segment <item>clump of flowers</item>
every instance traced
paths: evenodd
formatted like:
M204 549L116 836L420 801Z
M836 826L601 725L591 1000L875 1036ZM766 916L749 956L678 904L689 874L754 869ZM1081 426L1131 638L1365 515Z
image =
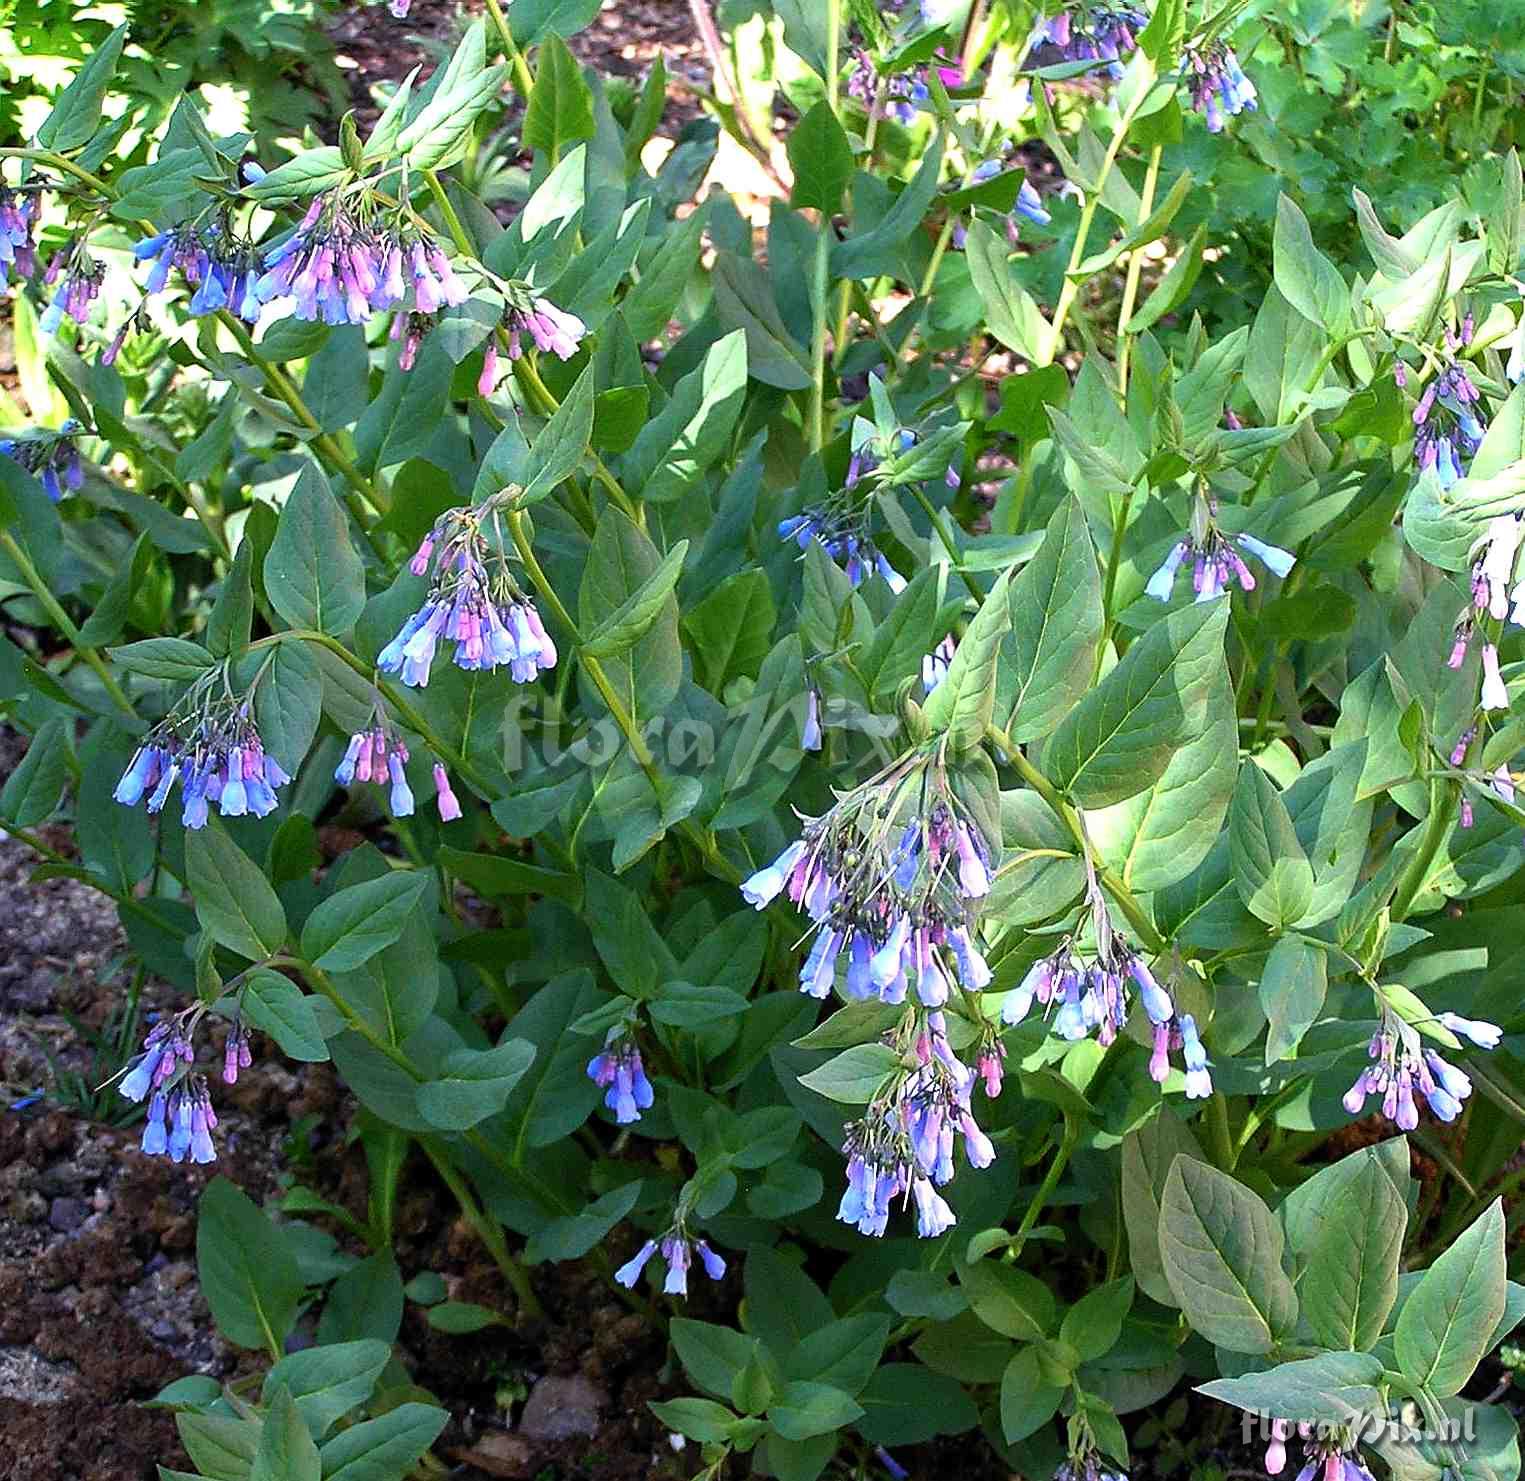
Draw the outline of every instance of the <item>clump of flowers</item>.
M0 454L9 457L42 483L44 489L54 502L61 500L66 490L78 490L83 484L83 468L75 437L86 429L77 419L69 418L56 430L37 428L0 438Z
M168 717L155 728L135 753L112 795L118 802L131 807L146 797L149 813L162 811L177 780L182 788L182 822L192 830L205 826L210 804L216 803L222 816L265 816L277 807L276 789L291 781L286 771L264 749L251 712L253 692L235 699L227 687L226 666L220 665L202 674Z
M932 754L920 752L898 761L843 796L827 814L807 820L802 837L742 885L743 896L759 910L783 892L810 917L818 933L800 973L801 991L821 998L831 993L839 958L846 962L845 990L851 998L903 1002L913 981L921 1004L937 1008L949 999L950 975L972 991L987 986L992 975L972 935L980 904L990 887L990 849L977 825L954 796L945 773Z
M146 286L147 294L155 294L165 289L171 269L177 269L186 285L194 290L187 309L195 317L226 308L252 324L260 316L261 302L256 291L261 263L251 243L238 241L227 227L204 229L188 222L144 238L133 247L136 260L152 262Z
M1213 600L1236 584L1247 593L1258 584L1243 555L1251 555L1275 575L1284 579L1297 563L1294 554L1247 534L1228 535L1216 525L1216 507L1208 500L1197 501L1189 534L1173 546L1145 587L1146 595L1161 601L1170 601L1178 571L1189 562L1192 567L1192 582L1196 602Z
M40 320L41 332L51 335L56 332L66 316L81 324L87 322L92 304L99 295L105 274L105 264L92 257L82 241L54 255L44 273L43 282L49 286L57 285L56 291Z
M437 645L442 637L455 643L453 661L464 670L484 670L507 666L515 682L528 682L557 663L557 651L532 601L512 578L500 536L494 547L483 534L484 524L496 526L502 495L480 505L449 510L439 518L416 550L409 567L418 576L434 570L427 601L405 623L377 657L378 668L399 675L406 686L426 685Z
M415 808L415 797L407 779L405 767L410 755L406 743L390 722L377 699L370 724L350 736L345 752L334 772L334 780L345 787L357 782L372 782L389 788L389 806L396 817L412 816ZM459 802L450 786L448 774L441 763L435 762L432 770L441 821L451 821L462 816Z
M31 193L18 193L0 184L0 286L5 286L13 272L18 280L31 277L36 271L37 261L32 232L37 212L37 197Z
M944 1014L934 1009L923 1016L909 1014L894 1037L910 1036L913 1068L897 1070L868 1106L862 1119L846 1126L843 1151L847 1159L847 1186L836 1216L868 1236L883 1236L896 1199L915 1203L918 1236L937 1237L957 1222L952 1210L937 1189L951 1181L955 1173L954 1155L960 1136L970 1166L985 1168L995 1159L994 1147L973 1118L970 1101L977 1074L958 1059L949 1044Z
M291 301L291 311L300 319L335 324L362 324L374 313L409 304L417 314L432 315L445 306L464 302L468 293L436 241L409 222L377 218L363 195L354 206L337 191L315 197L295 231L267 255L254 291L260 303Z
M871 537L871 513L868 501L850 497L844 492L808 510L780 521L777 528L780 538L795 540L803 552L814 541L819 542L829 556L842 567L855 587L876 571L896 594L905 588L907 582L893 567Z
M1108 1467L1094 1446L1085 1445L1072 1452L1054 1473L1054 1481L1129 1481L1125 1473Z
M1367 1047L1372 1063L1363 1070L1342 1099L1345 1110L1354 1116L1361 1113L1368 1096L1380 1095L1382 1113L1404 1131L1413 1131L1418 1123L1418 1111L1414 1094L1416 1087L1438 1119L1448 1122L1456 1119L1472 1090L1471 1078L1422 1043L1417 1029L1384 1007L1380 1025ZM1483 1048L1498 1043L1501 1031L1491 1024L1470 1022L1450 1015L1437 1020L1447 1025L1466 1025L1451 1031L1463 1033Z
M606 1088L605 1104L621 1126L639 1121L641 1111L650 1108L654 1100L653 1089L645 1073L639 1047L625 1026L616 1025L607 1035L603 1049L588 1063L587 1074L597 1085Z
M214 1161L217 1155L210 1134L218 1124L205 1077L195 1072L194 1034L206 1010L201 1004L155 1024L144 1039L142 1051L131 1061L118 1085L119 1094L136 1104L148 1099L147 1118L140 1144L147 1155L166 1155L177 1164L187 1159L203 1165ZM235 1083L240 1069L252 1063L247 1037L239 1020L235 1020L224 1049L224 1082Z
M1522 539L1521 519L1513 515L1499 515L1490 520L1476 547L1470 582L1472 606L1461 613L1455 625L1452 648L1447 660L1448 667L1458 670L1465 661L1469 646L1484 615L1501 625L1508 617L1518 623L1525 614L1525 581L1514 582L1515 563ZM1509 709L1509 695L1500 671L1497 642L1485 636L1481 651L1482 681L1479 703L1483 710ZM1458 744L1464 757L1470 734Z
M1258 109L1256 88L1243 71L1233 50L1220 40L1213 40L1200 46L1188 47L1185 54L1185 77L1193 107L1203 114L1208 130L1216 133L1222 130L1228 117Z
M688 1229L686 1201L682 1201L675 1215L674 1221L660 1238L646 1240L633 1258L616 1270L614 1276L616 1283L633 1290L648 1263L659 1251L666 1266L663 1290L665 1294L686 1296L688 1292L688 1274L696 1260L710 1280L718 1281L724 1277L727 1267L725 1259L704 1239L691 1235Z
M1443 488L1448 488L1465 476L1466 463L1481 445L1485 429L1479 417L1481 396L1463 363L1453 362L1433 378L1422 393L1411 416L1415 427L1415 457L1421 471L1433 471Z
M1354 1440L1347 1435L1319 1433L1315 1438L1315 1427L1306 1421L1296 1424L1297 1433L1304 1443L1304 1463L1296 1481L1375 1481ZM1285 1469L1287 1461L1286 1440L1291 1437L1293 1427L1290 1421L1272 1420L1272 1438L1268 1443L1265 1458L1265 1469L1268 1476L1277 1476Z
M1036 48L1048 49L1053 64L1093 62L1104 65L1106 71L1115 79L1123 76L1123 61L1136 47L1138 34L1148 23L1148 14L1133 6L1102 3L1073 6L1039 22L1029 44L1030 55L1027 65L1033 65L1032 51Z
M510 282L502 285L507 299L505 314L508 332L508 353L511 360L523 354L523 339L527 336L539 351L553 353L563 360L573 358L588 328L578 316L560 309L543 297L535 295L527 284Z

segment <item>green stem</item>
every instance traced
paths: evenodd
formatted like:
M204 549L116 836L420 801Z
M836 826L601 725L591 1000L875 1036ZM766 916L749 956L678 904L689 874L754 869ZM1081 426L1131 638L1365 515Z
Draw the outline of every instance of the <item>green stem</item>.
M516 379L543 415L553 415L560 409L560 403L544 382L529 356L521 356L513 361L513 370ZM645 528L644 510L633 501L598 455L589 450L595 478L602 484L613 502L639 527Z
M1396 923L1406 918L1440 848L1450 833L1456 801L1455 789L1437 777L1431 782L1428 817L1418 850L1405 869L1394 890L1390 905L1391 920Z
M49 589L27 553L9 530L0 530L0 546L19 570L24 580L53 622L64 635L76 653L97 675L110 698L125 715L138 719L135 708L97 650L81 643L79 630Z
M1214 1091L1207 1105L1203 1119L1212 1144L1213 1160L1222 1171L1231 1172L1237 1161L1237 1154L1229 1128L1227 1100L1222 1091Z
M524 56L514 39L509 25L498 0L486 0L486 7L503 44L504 51L512 66L519 91L527 100L533 86L533 79Z
M543 1319L545 1313L532 1287L525 1269L509 1251L500 1226L484 1213L464 1179L434 1138L420 1135L418 1142L459 1205L462 1213L492 1257L517 1297L519 1318Z
M946 514L934 506L920 483L910 485L911 491L926 513L933 528L950 559L953 567L961 577L966 587L977 603L983 601L985 595L962 565L962 557L947 525Z
M1010 1249L1015 1253L1019 1252L1055 1190L1082 1133L1082 1129L1078 1121L1066 1115L1064 1119L1064 1130L1059 1147L1050 1162L1043 1181L1028 1206L1012 1238Z
M1126 404L1132 337L1126 327L1132 318L1140 284L1143 262L1142 250L1136 248L1129 256L1129 263L1117 324L1117 373L1119 394ZM1155 143L1151 148L1140 198L1139 225L1147 220L1153 209L1163 148L1162 143Z
M807 429L810 446L819 452L826 440L825 393L830 249L833 235L829 210L819 212L818 232L812 274L811 298L813 314L812 357L812 380ZM833 116L837 113L839 80L839 47L841 23L841 0L826 0L826 102Z
M237 317L219 309L217 319L232 334L251 363L259 369L272 393L285 404L297 419L311 434L311 446L349 485L345 500L376 553L384 558L384 549L370 527L372 511L384 515L391 505L389 496L364 475L332 437L324 432L320 423L307 405L295 383L278 367L261 356L249 332Z
M1107 147L1096 177L1094 192L1087 195L1051 327L1051 335L1039 365L1051 364L1062 348L1064 326L1080 291L1081 282L1074 276L1083 258L1096 210L1119 153L1131 126L1135 111L1148 91L1142 88L1135 102L1122 117Z
M1003 754L1029 787L1038 794L1065 827L1083 855L1090 854L1090 845L1078 813L1054 786L1022 753L1019 746L1007 735L992 725L986 728L986 738ZM1161 936L1141 904L1129 888L1112 870L1093 859L1097 880L1112 898L1147 950L1158 955L1168 949L1168 942Z
M664 798L666 789L655 759L631 714L618 695L601 663L583 649L581 635L577 625L549 581L539 563L525 529L523 511L510 511L507 516L511 537L533 585L550 610L570 635L580 663L602 698L637 762L645 774L658 802ZM680 831L698 848L710 870L731 883L739 883L742 875L721 853L713 833L685 817L678 825Z

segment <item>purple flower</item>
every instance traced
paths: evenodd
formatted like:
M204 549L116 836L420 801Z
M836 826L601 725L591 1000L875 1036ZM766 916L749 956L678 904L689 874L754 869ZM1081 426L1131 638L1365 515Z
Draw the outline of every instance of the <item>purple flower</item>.
M645 1074L638 1046L625 1030L618 1026L609 1031L603 1051L589 1062L586 1074L599 1086L606 1087L605 1104L619 1124L630 1124L640 1119L640 1112L654 1104L653 1090Z
M451 788L447 772L443 764L435 761L432 771L436 792L436 799L441 821L446 822L459 819L462 815L461 807L458 799Z
M87 321L92 303L99 295L105 274L105 264L91 258L81 243L62 261L57 258L50 264L45 281L60 284L40 320L40 328L44 334L54 334L66 316L83 325Z
M508 314L510 358L518 358L522 352L522 337L528 335L538 350L553 353L563 360L571 359L577 352L579 344L588 332L587 327L577 316L559 309L544 298L534 297L510 306Z
M1203 114L1209 132L1221 132L1227 117L1258 109L1256 89L1242 70L1235 53L1220 40L1214 40L1201 48L1187 48L1184 60L1187 84L1193 107Z
M1122 60L1137 47L1137 35L1148 23L1148 14L1132 6L1111 4L1112 2L1074 5L1039 23L1029 43L1029 56L1023 66L1092 62L1102 66L1115 79L1123 76Z
M1478 416L1481 406L1481 397L1464 364L1455 361L1442 371L1426 386L1411 415L1416 430L1414 449L1420 471L1433 471L1443 488L1448 488L1465 476L1465 463L1480 446L1485 430Z
M32 277L38 268L32 230L37 212L36 194L18 194L0 184L0 286L5 286L13 271L18 280Z

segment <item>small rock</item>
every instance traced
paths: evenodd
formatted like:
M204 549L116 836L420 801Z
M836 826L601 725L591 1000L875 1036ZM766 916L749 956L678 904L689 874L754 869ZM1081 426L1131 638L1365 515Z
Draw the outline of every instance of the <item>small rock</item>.
M75 1197L57 1197L52 1200L48 1215L48 1222L52 1228L61 1233L71 1232L79 1228L91 1211L90 1206L85 1200Z
M547 1375L536 1383L526 1403L518 1425L518 1432L529 1439L552 1441L596 1434L598 1426L598 1412L604 1400L603 1392L582 1374L567 1376Z
M483 1436L473 1449L453 1451L454 1458L470 1465L492 1477L501 1477L516 1481L533 1476L535 1467L533 1446L519 1436L496 1432Z

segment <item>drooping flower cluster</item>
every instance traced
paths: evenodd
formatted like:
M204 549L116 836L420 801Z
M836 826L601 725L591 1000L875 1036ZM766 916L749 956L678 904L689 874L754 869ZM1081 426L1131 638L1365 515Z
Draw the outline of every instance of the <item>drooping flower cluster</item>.
M598 1085L606 1088L605 1104L621 1126L639 1121L641 1111L650 1108L654 1099L653 1089L645 1073L639 1048L626 1027L617 1025L608 1032L602 1051L589 1062L586 1074Z
M915 1202L918 1235L937 1237L955 1224L955 1215L937 1189L951 1181L955 1173L954 1155L960 1136L970 1166L984 1169L995 1159L995 1149L972 1115L971 1092L979 1076L956 1057L948 1041L945 1015L935 1010L926 1013L914 1036L914 1068L897 1073L888 1089L871 1102L861 1120L846 1126L843 1152L847 1159L847 1185L836 1216L868 1236L883 1236L896 1198ZM914 1012L904 1022L914 1024Z
M1201 533L1191 535L1177 543L1151 577L1145 588L1147 595L1161 601L1170 601L1178 570L1189 561L1193 566L1192 584L1197 602L1215 599L1236 584L1244 591L1254 590L1257 582L1240 551L1252 555L1276 575L1285 578L1293 568L1296 558L1290 552L1246 534L1227 535L1209 521Z
M1353 1438L1327 1434L1308 1421L1296 1424L1297 1435L1304 1441L1304 1464L1295 1481L1375 1481ZM1293 1433L1293 1423L1283 1420L1272 1420L1272 1435L1265 1454L1265 1470L1268 1476L1280 1476L1287 1463L1286 1441Z
M408 305L419 315L434 315L444 306L464 303L468 292L437 243L407 222L381 223L369 218L363 198L359 209L353 209L337 191L315 197L294 233L267 255L254 292L261 303L289 301L296 318L332 324L364 324L372 314Z
M558 308L546 299L533 294L526 285L509 283L505 285L508 295L506 314L509 358L516 359L523 353L522 339L527 335L539 351L553 353L564 361L576 355L580 343L587 333L587 327L578 316Z
M870 534L870 507L868 502L838 495L820 505L780 521L777 527L780 538L795 540L803 552L814 541L818 541L833 560L841 565L854 586L861 584L869 575L876 571L897 595L908 584L878 548Z
M169 717L154 729L135 753L112 795L121 804L132 807L146 796L149 813L161 812L177 780L182 785L182 822L190 829L205 827L210 803L216 803L222 816L265 816L278 806L275 790L291 780L279 763L265 751L251 713L252 694L236 701L228 695L222 665L199 678ZM223 683L223 695L213 694L213 685Z
M185 223L147 237L136 244L133 252L138 261L152 261L146 287L147 294L156 294L166 287L171 269L178 270L184 283L194 290L188 304L188 312L197 317L225 308L250 323L257 321L262 305L256 289L261 269L258 253L251 243L238 240L229 229Z
M1048 64L1093 62L1104 65L1107 72L1115 79L1123 76L1123 61L1136 47L1138 34L1148 23L1148 14L1134 6L1102 3L1075 6L1039 22L1030 43L1027 66Z
M426 685L439 639L454 642L453 662L465 670L490 670L507 665L515 682L530 682L541 672L555 666L558 653L533 603L512 578L501 545L493 549L482 532L485 520L496 520L497 503L492 499L482 505L449 510L437 520L409 563L414 575L424 575L433 566L434 573L427 601L405 623L377 657L378 668L399 675L404 685Z
M1416 429L1414 449L1419 469L1434 471L1442 487L1447 489L1465 476L1466 464L1481 445L1485 429L1479 417L1482 399L1463 362L1452 362L1428 383L1411 415ZM1470 339L1470 332L1464 327L1463 333Z
M1472 1089L1470 1077L1423 1044L1416 1028L1384 1008L1381 1023L1367 1046L1372 1063L1364 1068L1343 1098L1344 1108L1353 1116L1361 1113L1368 1096L1380 1095L1382 1113L1404 1131L1413 1131L1418 1124L1418 1111L1414 1095L1416 1087L1438 1119L1448 1122L1457 1118ZM1437 1021L1467 1027L1458 1029L1484 1048L1497 1043L1500 1031L1492 1024L1475 1024L1448 1014Z
M984 988L992 977L973 935L980 903L990 889L990 851L978 828L955 799L942 768L927 753L911 753L843 796L827 814L807 821L801 838L742 885L743 896L760 910L783 892L811 918L817 935L800 973L801 991L821 998L830 994L839 960L846 961L845 991L851 998L903 1003L913 982L920 1003L935 1008L948 1001L951 975L972 991Z
M1059 1037L1075 1042L1095 1032L1099 1045L1108 1047L1122 1031L1136 998L1153 1028L1153 1050L1149 1065L1151 1077L1160 1084L1168 1077L1172 1050L1183 1055L1188 1098L1204 1098L1212 1092L1209 1064L1192 1015L1178 1013L1169 993L1157 981L1147 962L1113 927L1105 897L1089 863L1085 908L1095 941L1094 956L1081 955L1074 936L1066 936L1056 950L1033 965L1002 1006L1002 1021L1010 1026L1024 1021L1037 1003Z
M35 194L15 192L0 184L0 286L7 284L13 271L18 281L33 276L38 266L32 232L37 212L37 199Z
M1491 519L1478 543L1470 581L1472 605L1458 616L1453 635L1453 645L1446 664L1456 670L1463 665L1472 639L1484 615L1501 624L1508 619L1520 624L1525 616L1525 580L1515 581L1516 561L1524 532L1519 517L1505 514ZM1497 644L1485 635L1481 653L1483 675L1479 703L1484 710L1508 709L1511 701L1500 671ZM1458 744L1464 757L1469 735Z
M70 417L55 431L41 427L0 439L0 454L9 457L40 481L48 495L55 503L61 500L65 490L78 490L83 484L83 467L74 437L84 430L83 424Z
M138 1104L148 1098L147 1119L140 1144L147 1155L167 1155L176 1163L189 1159L200 1164L212 1163L217 1155L210 1134L218 1123L204 1076L194 1072L193 1034L205 1010L199 1004L183 1013L156 1023L145 1038L142 1052L130 1063L117 1088L121 1096ZM224 1080L235 1083L239 1069L252 1063L246 1036L236 1020L224 1051Z
M706 1275L713 1281L719 1281L726 1273L726 1261L703 1238L691 1238L683 1227L676 1225L659 1240L648 1239L634 1257L615 1271L615 1281L628 1289L633 1289L649 1261L659 1250L667 1267L663 1288L665 1294L686 1296L688 1292L688 1274L696 1255Z
M1258 109L1256 88L1243 71L1233 50L1218 39L1197 47L1188 47L1184 55L1185 77L1193 107L1203 114L1208 130L1215 133L1223 129L1227 117Z
M1070 1454L1054 1473L1054 1481L1129 1481L1125 1472L1107 1467L1097 1450L1089 1445Z
M54 255L44 272L43 280L48 286L59 285L40 321L41 332L50 335L55 333L66 315L81 325L87 321L92 303L99 295L105 274L105 265L90 255L82 242Z

